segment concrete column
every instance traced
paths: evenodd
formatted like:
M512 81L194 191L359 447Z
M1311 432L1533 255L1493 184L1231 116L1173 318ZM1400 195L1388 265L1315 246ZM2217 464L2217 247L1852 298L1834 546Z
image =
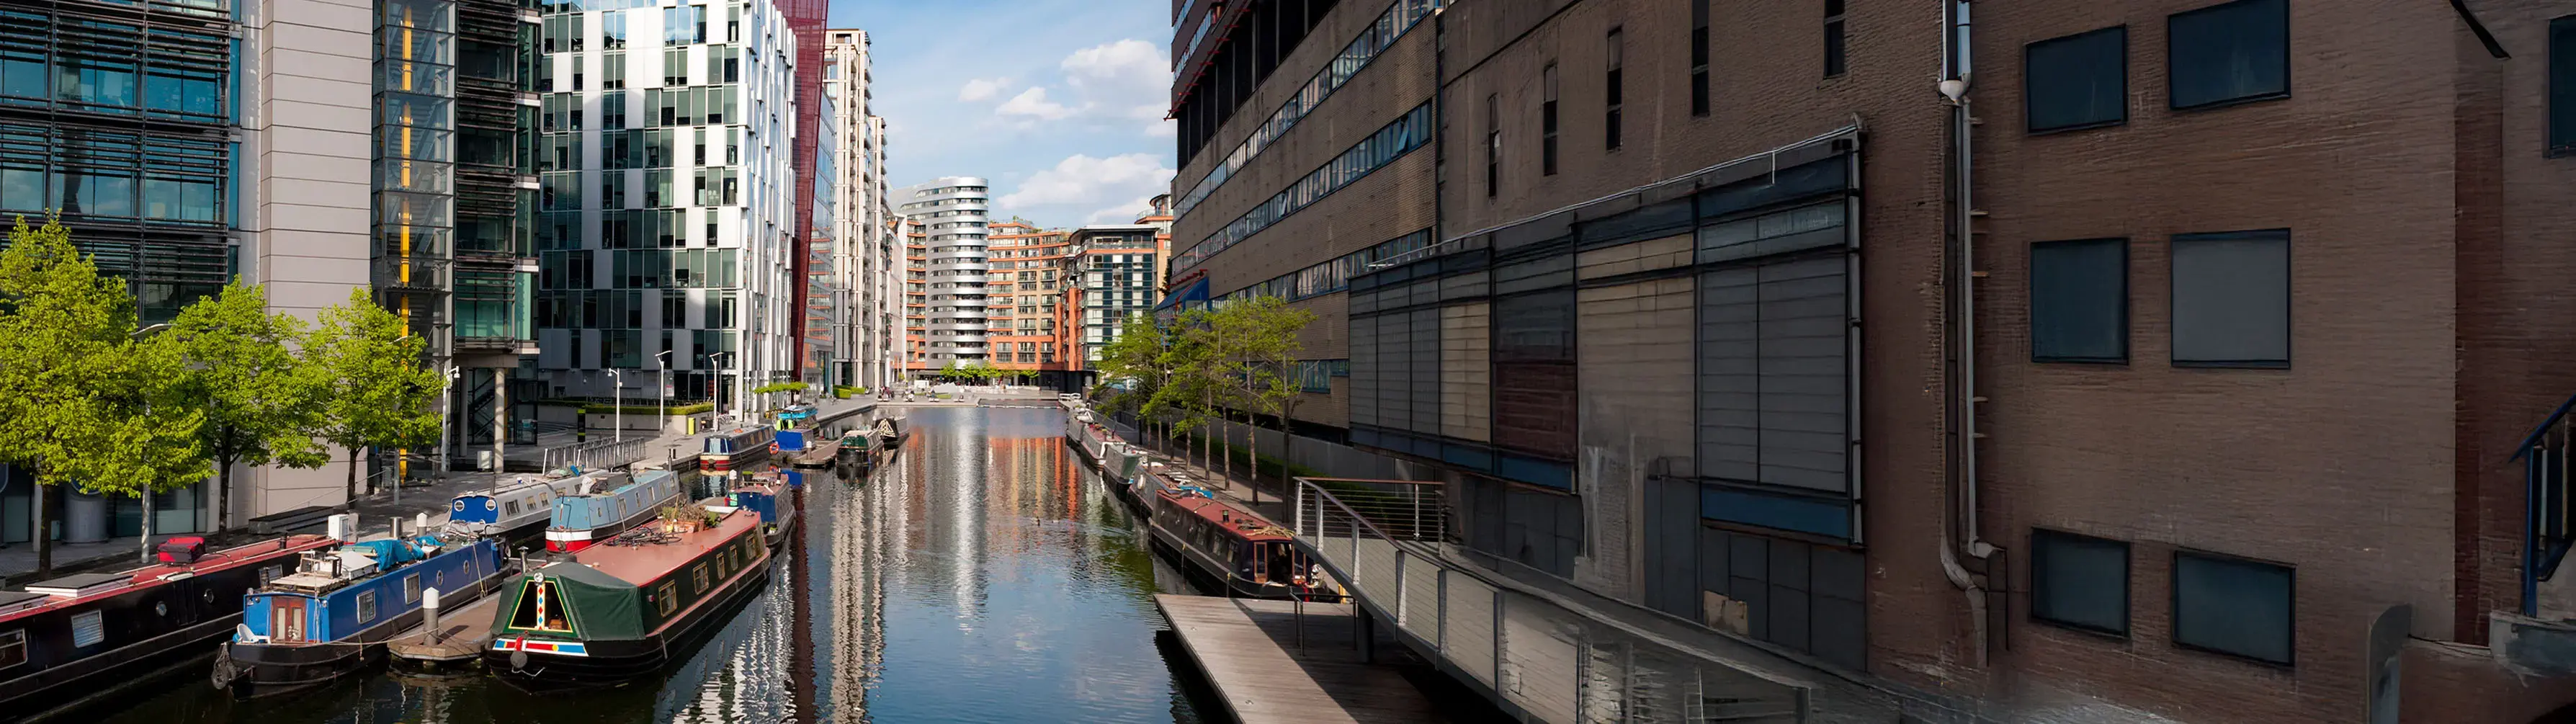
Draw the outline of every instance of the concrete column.
M492 443L493 458L493 468L496 484L506 467L505 445L508 433L508 403L506 390L507 368L493 368L495 401L494 439Z

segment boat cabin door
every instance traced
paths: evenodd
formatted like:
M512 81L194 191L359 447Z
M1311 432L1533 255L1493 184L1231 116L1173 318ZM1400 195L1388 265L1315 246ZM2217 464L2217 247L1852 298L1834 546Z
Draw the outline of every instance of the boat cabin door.
M273 596L271 600L271 641L275 643L300 643L306 641L306 609L307 599L293 596Z

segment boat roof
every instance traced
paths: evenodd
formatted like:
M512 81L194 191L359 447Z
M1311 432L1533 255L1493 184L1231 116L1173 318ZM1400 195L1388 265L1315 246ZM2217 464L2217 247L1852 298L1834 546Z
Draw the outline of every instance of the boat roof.
M173 580L291 556L307 550L320 548L335 542L326 536L299 534L208 552L191 564L155 564L113 573L81 574L33 583L35 587L62 587L85 591L71 596L48 595L29 591L0 592L0 623L33 615L38 612L89 601L141 588L154 587ZM109 584L122 577L126 585L100 585L95 577L104 577Z
M1178 493L1167 489L1157 492L1176 507L1232 531L1239 537L1252 541L1288 540L1291 536L1287 529L1249 510L1231 503L1204 496Z
M633 545L613 545L606 541L574 553L574 561L631 584L642 585L658 579L712 549L756 529L758 521L756 514L738 510L724 513L716 525L684 533L674 542Z

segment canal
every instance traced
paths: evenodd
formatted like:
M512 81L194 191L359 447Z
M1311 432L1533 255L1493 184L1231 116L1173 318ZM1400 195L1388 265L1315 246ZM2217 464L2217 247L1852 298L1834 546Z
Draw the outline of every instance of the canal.
M914 432L896 462L855 481L825 471L807 474L801 547L780 559L770 585L704 648L656 680L605 691L532 697L488 677L425 681L383 671L290 699L238 702L208 685L202 659L134 697L142 701L104 721L126 723L663 722L1199 722L1206 695L1176 648L1157 642L1166 626L1151 597L1185 584L1149 552L1137 522L1062 442L1062 411L1036 408L919 408L907 415Z

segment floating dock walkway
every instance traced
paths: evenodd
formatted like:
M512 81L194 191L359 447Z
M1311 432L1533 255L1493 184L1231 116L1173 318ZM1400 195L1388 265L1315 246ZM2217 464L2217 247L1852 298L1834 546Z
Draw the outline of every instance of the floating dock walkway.
M1220 695L1236 720L1244 724L1349 722L1355 724L1444 722L1445 718L1410 683L1398 666L1365 662L1355 645L1355 624L1349 604L1304 603L1301 626L1296 602L1164 594L1154 597L1188 653Z
M432 642L428 626L415 626L389 642L388 650L397 666L412 670L434 673L462 672L477 665L482 649L488 641L498 606L506 596L499 590L481 596L462 608L441 612L437 641Z

